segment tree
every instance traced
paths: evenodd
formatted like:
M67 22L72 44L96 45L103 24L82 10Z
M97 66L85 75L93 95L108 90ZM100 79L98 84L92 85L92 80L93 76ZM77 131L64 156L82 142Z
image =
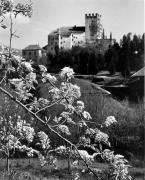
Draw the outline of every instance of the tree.
M15 121L9 117L9 119L1 119L2 126L0 126L2 131L1 136L4 142L0 141L0 149L2 152L5 148L9 151L16 148L22 150L28 151L29 156L36 154L39 158L42 166L49 164L55 165L57 156L55 156L53 152L56 154L68 155L69 172L70 170L70 157L73 156L73 162L72 164L77 171L77 175L81 171L77 168L79 159L83 161L90 173L100 180L100 176L104 176L104 172L100 175L93 169L88 164L94 162L96 157L99 156L110 164L110 168L105 179L108 175L114 178L124 180L131 179L128 173L128 166L123 156L114 154L114 152L108 149L103 149L102 143L110 147L109 136L103 132L103 128L108 128L112 124L117 122L114 117L110 116L100 125L90 127L92 117L85 109L84 103L78 99L81 95L80 88L75 84L70 83L71 78L75 77L72 69L67 67L63 68L59 74L60 81L54 76L47 72L47 68L42 65L38 65L38 70L36 74L30 62L22 61L17 62L18 66L14 67L12 63L11 42L10 45L9 55L5 62L6 68L4 76L0 82L0 91L22 108L32 116L31 123L26 122L23 118L17 117ZM61 139L66 144L55 148L52 147L49 136L44 132L36 130L37 120L41 123L51 132ZM39 99L32 94L32 90L35 90L35 86L38 82L41 83L48 83L49 85L48 90L49 98L44 100L43 96ZM57 104L64 107L63 111L57 118L57 116L51 119L51 115L41 119L41 113ZM72 126L79 127L79 133L81 130L81 135L78 140L77 144L72 143L68 138L71 134L71 130ZM33 141L35 135L40 140L37 144L41 146L41 150L38 150L31 147L22 145L21 139L26 138L28 144ZM94 155L89 155L87 151L77 149L81 144L85 147L89 147L95 151ZM11 71L17 72L17 78L9 78L7 75L8 70ZM10 2L10 7L12 13L14 5L10 1L1 1L5 3L0 7L5 7ZM14 90L13 92L7 90L5 85L6 81ZM74 114L79 117L79 121L71 118ZM11 33L10 40L12 37L12 30ZM8 65L10 64L10 70ZM7 11L9 12L9 7ZM6 131L4 127L6 127Z

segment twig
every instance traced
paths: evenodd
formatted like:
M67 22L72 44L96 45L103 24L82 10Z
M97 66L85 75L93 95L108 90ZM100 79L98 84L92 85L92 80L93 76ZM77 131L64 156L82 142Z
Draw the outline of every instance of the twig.
M63 98L60 99L53 103L49 105L44 107L45 108L42 108L36 112L34 113L36 114L40 113L39 112L51 107L55 105L60 102Z
M65 138L57 132L49 125L44 122L46 121L44 121L38 116L30 110L22 103L20 101L7 91L1 87L0 86L0 91L7 95L7 96L15 102L22 107L34 117L40 122L44 124L44 126L45 124L47 128L55 134L66 142L74 148L77 152L80 157L83 161L90 172L92 172L98 179L98 177L95 172L91 169L87 163L81 156L76 146L71 142L67 139Z

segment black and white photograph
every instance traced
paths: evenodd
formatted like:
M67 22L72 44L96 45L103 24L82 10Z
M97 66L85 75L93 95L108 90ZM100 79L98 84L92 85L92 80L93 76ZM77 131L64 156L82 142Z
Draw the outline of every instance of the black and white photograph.
M145 51L144 0L0 0L0 180L145 180L145 109L144 105L145 101L144 94L145 58L144 53Z

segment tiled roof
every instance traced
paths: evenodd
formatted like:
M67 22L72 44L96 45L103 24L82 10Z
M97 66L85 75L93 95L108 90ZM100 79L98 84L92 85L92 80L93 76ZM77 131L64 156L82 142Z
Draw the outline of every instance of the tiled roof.
M70 36L71 33L81 33L85 32L85 26L69 26L67 27L62 27L56 30L52 31L49 35L54 35L58 34L62 36Z
M74 31L81 32L85 32L85 26L74 26L69 30Z
M37 45L30 45L23 49L24 50L38 50L42 49L39 45L35 44Z

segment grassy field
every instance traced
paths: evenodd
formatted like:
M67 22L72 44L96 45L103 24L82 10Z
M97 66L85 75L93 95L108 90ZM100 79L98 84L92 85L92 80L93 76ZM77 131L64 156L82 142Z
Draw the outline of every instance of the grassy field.
M30 158L32 159L14 159L10 161L11 169L10 174L10 178L8 175L6 171L4 171L4 169L6 165L6 160L1 160L0 167L0 180L22 180L26 179L41 180L72 180L72 177L68 172L67 160L60 158L57 164L58 168L59 169L54 170L51 166L43 167L44 168L41 167L39 162L38 159ZM133 178L133 180L144 180L144 176L145 168L130 168L130 172ZM100 163L96 163L92 165L92 168L97 169L98 171L106 169L108 167L106 164ZM95 180L95 178L87 173L81 173L81 177L80 180ZM84 165L80 162L80 166L79 168L81 172L81 169L85 169Z

